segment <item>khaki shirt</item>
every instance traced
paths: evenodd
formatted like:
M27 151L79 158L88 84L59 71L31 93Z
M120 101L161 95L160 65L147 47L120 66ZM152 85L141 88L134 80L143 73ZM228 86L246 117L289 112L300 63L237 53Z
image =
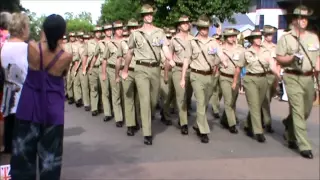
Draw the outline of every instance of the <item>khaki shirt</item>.
M235 72L236 67L240 67L240 68L244 65L240 62L243 62L243 58L244 58L243 54L245 50L242 46L240 46L236 45L235 48L231 49L227 49L225 45L222 45L222 51L225 55L227 58L227 67L224 67L223 64L220 64L220 71L223 73L233 75Z
M83 54L83 56L88 56L87 63L87 65L89 65L93 59L95 55L95 49L98 43L96 40L92 39L90 40L86 43Z
M272 59L270 51L263 47L261 47L259 52L255 52L257 51L252 47L248 48L250 49L245 50L244 54L244 58L240 58L240 67L246 66L246 71L249 73L254 73L252 74L261 73L266 73L268 68L270 68L270 64L267 59Z
M212 67L220 63L220 59L218 55L221 51L219 44L212 38L208 38L207 40L202 41L197 38L196 38L192 40L191 41L191 60L190 67L193 69L205 71L209 71L211 67ZM203 51L206 58L203 55L201 51Z
M100 66L102 63L104 50L105 50L107 42L109 41L106 40L101 40L96 44L95 51L95 56L98 56L96 61L94 65L96 66Z
M121 42L121 44L119 48L118 49L117 54L117 58L121 57L125 58L125 56L127 53L129 49L128 44L128 38L124 38ZM133 60L132 59L130 64L129 67L134 68L135 66L135 61ZM123 66L125 62L123 60L122 64Z
M108 41L105 47L105 49L103 53L103 59L106 60L107 60L108 64L110 64L115 65L118 57L122 57L128 52L128 48L127 45L123 39L121 40L114 40Z
M173 60L177 63L183 63L185 58L190 58L191 50L191 40L195 38L191 35L188 35L187 40L184 40L179 37L179 35L176 35L176 36L172 38L170 45L170 49L172 53L173 51Z
M150 34L145 32L141 29L140 29L133 31L129 37L129 39L128 43L129 49L133 49L134 51L135 60L138 60L150 62L157 62L161 61L161 54L162 46L164 45L168 45L167 39L165 34L163 30L159 28L155 28ZM147 40L149 40L150 44L155 52L155 56L152 50L149 48L151 48L148 43ZM144 33L145 37L141 34Z
M306 34L301 38L300 36L300 41L306 51L306 54L303 50L296 39L297 35L294 31L289 31L289 32L282 36L278 42L277 46L276 47L276 54L280 56L291 55L298 53L302 54L304 56L303 58L302 65L298 65L297 61L294 61L289 65L283 68L285 69L296 70L302 70L303 72L312 71L312 67L314 67L317 59L320 54L319 41L319 39L317 35L306 30ZM309 55L310 59L309 61L308 57ZM310 64L310 60L311 62L313 64ZM299 53L298 50L298 46L299 48Z
M65 48L66 52L67 52L73 55L73 57L72 62L75 63L73 62L78 61L80 60L79 51L78 52L79 48L79 43L77 42L68 42L70 43L66 43Z

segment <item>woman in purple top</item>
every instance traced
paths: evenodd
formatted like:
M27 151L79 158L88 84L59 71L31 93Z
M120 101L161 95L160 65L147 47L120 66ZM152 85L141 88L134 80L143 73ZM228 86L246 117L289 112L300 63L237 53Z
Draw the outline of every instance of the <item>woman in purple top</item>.
M66 28L66 22L61 16L53 14L47 17L43 24L43 30L47 41L43 41L38 44L34 43L29 43L28 50L28 63L29 67L27 76L23 88L16 114L16 124L14 132L13 145L13 149L11 161L11 172L12 179L16 180L25 179L32 180L36 179L36 160L38 155L39 161L39 174L41 180L59 180L60 176L62 161L63 140L64 120L64 82L63 77L67 71L72 60L72 55L63 51L62 43Z

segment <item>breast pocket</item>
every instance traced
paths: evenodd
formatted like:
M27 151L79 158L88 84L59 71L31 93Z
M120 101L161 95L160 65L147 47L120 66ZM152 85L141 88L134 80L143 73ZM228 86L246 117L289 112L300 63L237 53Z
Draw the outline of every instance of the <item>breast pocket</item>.
M180 54L183 50L184 49L180 46L182 45L177 45L176 47L175 45L174 51L178 54Z
M135 41L137 49L138 48L142 48L144 44L146 41L144 38L137 36L136 35Z

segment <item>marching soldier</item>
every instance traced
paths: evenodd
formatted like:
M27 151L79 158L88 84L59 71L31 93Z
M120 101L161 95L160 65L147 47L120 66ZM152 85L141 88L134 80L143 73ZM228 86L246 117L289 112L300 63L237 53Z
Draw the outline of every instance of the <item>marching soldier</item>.
M66 53L67 52L73 54L73 60L70 66L70 68L67 77L67 91L69 102L69 104L73 104L74 102L74 90L73 86L74 80L74 75L73 71L75 66L79 60L79 55L77 52L76 37L75 39L76 34L74 32L70 32L69 35L69 41L65 46Z
M224 101L224 107L225 109L221 118L220 122L223 127L229 130L230 133L237 134L238 132L236 125L236 103L239 91L240 79L240 73L241 69L240 60L242 54L245 49L240 46L238 46L236 42L237 36L240 32L233 28L228 28L223 31L223 35L225 39L225 42L222 46L223 55L227 61L220 63L220 68L219 84L220 84Z
M106 44L111 40L112 34L112 24L107 24L102 28L104 29L105 37L104 39L99 41L98 45L96 46L96 50L95 54L98 59L97 60L99 64L100 68L100 74L99 76L101 88L101 93L104 115L105 116L103 120L105 122L109 121L113 118L112 113L112 109L110 102L110 92L109 87L110 89L110 84L106 77L107 75L105 70L106 70L105 66L101 63L105 63L107 62L103 61L103 54L106 47Z
M313 157L311 144L307 136L306 122L311 112L315 89L314 88L314 83L313 76L317 59L319 62L319 37L315 34L307 30L308 23L308 19L314 12L305 6L301 5L294 9L292 16L292 23L293 27L291 31L282 36L278 42L276 49L277 59L278 63L284 68L284 72L283 79L285 83L290 107L290 114L284 122L286 126L287 138L289 148L294 149L299 149L300 153L302 157L312 159Z
M262 34L260 30L256 29L249 35L251 36L246 37L252 45L251 47L244 52L244 58L240 58L240 67L245 66L247 72L243 80L244 81L243 86L244 84L245 93L249 108L249 111L247 119L245 123L245 131L249 137L255 137L258 142L263 143L266 139L263 132L261 117L261 110L262 104L265 98L267 89L267 80L266 76L268 67L274 72L275 72L272 65L273 59L271 55L270 51L261 46L262 42Z
M100 66L100 62L98 58L98 55L96 55L96 47L98 46L101 36L101 32L103 31L102 27L96 26L93 31L94 35L93 39L89 40L85 49L84 53L85 59L83 64L87 64L87 67L83 66L82 73L84 75L88 74L90 89L90 100L92 116L97 116L99 112L98 110L99 94L99 79L100 72L99 68Z
M221 37L222 36L218 34L214 34L212 37L217 41L219 45L222 45Z
M65 95L66 99L68 99L67 88L67 79L65 75L64 77L64 87ZM63 48L64 50L67 43L68 43L68 39L66 35L64 35L63 38Z
M82 72L86 72L86 68L88 67L88 62L86 58L87 57L86 55L87 53L85 52L88 47L88 42L90 38L90 36L86 34L83 36L84 41L79 48L79 50L81 61L81 65L79 68L78 73L80 77L81 86L82 92L82 97L85 110L86 111L90 111L90 104L89 83L89 79L87 74Z
M278 84L278 79L277 81L276 77L268 67L267 69L267 73L266 78L267 76L268 85L266 95L266 97L262 105L262 117L263 123L267 132L272 133L275 131L272 129L271 120L270 106L273 95L276 93L276 88ZM276 48L276 44L272 43L274 33L277 33L277 29L276 28L269 25L265 25L263 29L264 40L262 44L262 46L271 52L271 56L274 58L276 57L276 53L275 52ZM278 67L278 70L280 74L280 67Z
M114 33L114 39L110 39L110 40L106 42L102 57L103 60L102 65L102 73L106 73L107 74L102 74L103 79L101 80L106 81L108 81L111 87L112 103L112 107L113 107L116 124L117 127L122 127L124 122L123 119L122 109L121 104L121 82L116 82L115 71L117 58L117 54L118 50L122 44L123 43L125 43L123 37L122 38L123 27L123 23L120 21L115 21L113 25ZM127 49L125 49L123 54L126 54ZM108 35L107 32L106 35Z
M172 79L174 87L176 94L176 103L178 108L179 114L179 124L181 128L181 134L186 135L188 134L187 103L187 97L186 90L191 88L190 75L190 71L189 67L186 71L185 78L186 86L187 87L183 88L179 85L182 77L182 69L184 61L191 61L188 59L191 53L190 51L191 47L191 41L194 37L189 34L190 26L190 21L188 16L183 15L178 19L177 23L179 31L172 39L170 48L173 53L173 59L176 65L172 71Z
M221 57L221 54L218 43L213 39L208 36L210 24L209 18L205 16L200 16L195 24L198 29L198 35L195 39L191 41L191 63L188 58L184 59L181 81L180 83L183 89L185 86L186 73L190 63L191 72L190 75L191 82L195 96L197 100L197 114L196 123L193 128L196 132L200 139L202 143L208 143L209 139L208 135L210 131L206 114L207 110L207 106L212 95L213 89L213 74L215 73L217 64L219 61L219 57Z
M137 123L139 111L139 101L136 86L134 73L135 61L131 61L131 62L128 69L128 75L127 79L122 81L123 88L124 104L125 117L127 129L127 135L130 136L134 136L136 131L138 131L140 128L139 124ZM120 74L119 76L120 69L122 64L124 64L124 59L126 54L128 50L128 39L124 38L124 41L122 41L121 45L118 49L118 57L116 67L116 72L115 74L117 83L118 82L120 82ZM127 27L129 35L130 34L136 29L140 26L139 25L138 21L132 18L128 22Z
M172 72L170 67L166 68L167 65L168 67L167 61L162 51L161 52L161 61L160 65L161 69L160 84L160 103L162 106L161 113L161 122L166 125L168 126L172 125L172 122L169 116L170 116L170 108L173 101L174 91L172 81ZM170 42L171 37L172 39L172 35L170 32L168 28L165 32L168 42Z
M82 97L81 86L80 75L78 72L78 71L80 67L82 62L81 59L81 55L79 52L80 47L83 42L83 37L84 33L82 32L78 32L76 37L77 39L77 40L73 47L75 48L74 52L77 53L78 53L78 58L74 65L74 69L72 70L72 74L74 79L73 80L73 85L74 97L76 104L77 107L81 107L82 105Z
M144 22L143 26L132 33L129 38L129 44L128 42L129 49L125 59L125 66L122 72L123 79L127 79L128 75L128 69L134 53L136 63L135 68L135 83L136 81L139 97L141 114L142 126L144 138L144 144L148 145L152 145L151 118L155 111L159 93L160 79L160 54L162 49L166 57L169 61L171 66L175 66L171 56L169 49L167 40L165 34L162 29L156 27L152 25L153 19L153 15L154 11L152 6L146 4L142 6L141 10L141 14Z

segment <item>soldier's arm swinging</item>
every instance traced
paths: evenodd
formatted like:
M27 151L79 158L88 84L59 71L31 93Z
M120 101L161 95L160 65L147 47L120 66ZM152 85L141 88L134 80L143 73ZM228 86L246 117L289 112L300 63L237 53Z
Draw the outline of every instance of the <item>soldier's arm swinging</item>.
M124 72L128 72L128 69L132 59L133 55L133 49L129 49L125 57L125 64L123 70Z

